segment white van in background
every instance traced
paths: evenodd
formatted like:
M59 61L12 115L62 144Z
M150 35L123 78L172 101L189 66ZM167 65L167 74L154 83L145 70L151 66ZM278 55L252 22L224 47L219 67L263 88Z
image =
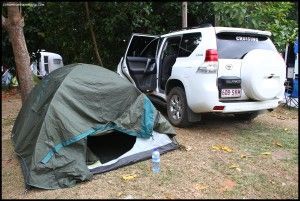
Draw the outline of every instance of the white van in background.
M32 62L31 67L30 65L32 71L37 77L42 78L47 75L54 70L59 69L57 68L63 67L63 62L62 57L58 54L50 52L46 52L45 50L41 50L41 51L38 50L37 52L32 54Z

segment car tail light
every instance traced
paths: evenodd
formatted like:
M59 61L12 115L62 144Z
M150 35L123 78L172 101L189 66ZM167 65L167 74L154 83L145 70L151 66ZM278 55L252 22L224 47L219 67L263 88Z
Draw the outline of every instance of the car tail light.
M206 51L205 58L205 62L214 61L218 61L218 54L217 50L213 49L207 49Z
M205 58L204 62L197 70L197 72L204 73L216 73L218 69L218 54L217 50L213 49L207 49L205 54Z
M217 110L221 111L224 110L225 106L214 106L213 110Z

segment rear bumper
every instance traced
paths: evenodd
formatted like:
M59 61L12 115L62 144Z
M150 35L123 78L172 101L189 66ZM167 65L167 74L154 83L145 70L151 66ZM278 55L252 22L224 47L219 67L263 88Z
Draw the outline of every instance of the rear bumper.
M284 93L284 87L282 87L282 92L275 98L271 100L259 101L248 100L246 95L242 90L241 98L230 101L223 101L219 99L219 92L218 88L216 84L217 76L213 74L198 74L197 80L195 77L185 80L184 85L187 99L187 103L191 110L195 113L207 113L211 112L230 113L248 112L253 111L258 111L276 108L283 101ZM217 106L224 106L224 108L220 107L222 110L215 110L214 107Z
M229 113L238 113L243 112L258 111L270 109L273 109L279 106L281 99L272 99L274 100L260 101L253 101L231 102L218 102L220 101L213 102L209 102L211 103L205 105L205 107L199 105L198 107L191 108L194 112L199 113L210 112ZM220 110L215 110L214 107L216 106L224 106L224 109Z
M269 109L273 109L277 107L278 107L280 99L276 99L274 100L263 101L247 102L241 102L233 103L235 102L229 103L221 103L219 104L226 106L223 108L225 109L219 112L226 113L236 113L240 112L257 111ZM217 110L216 112L218 112Z

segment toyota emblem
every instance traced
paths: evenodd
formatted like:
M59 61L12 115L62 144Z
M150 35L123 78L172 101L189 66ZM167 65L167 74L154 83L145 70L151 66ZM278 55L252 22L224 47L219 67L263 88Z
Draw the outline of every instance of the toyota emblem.
M232 65L230 64L229 64L224 67L228 70L231 70L232 69Z

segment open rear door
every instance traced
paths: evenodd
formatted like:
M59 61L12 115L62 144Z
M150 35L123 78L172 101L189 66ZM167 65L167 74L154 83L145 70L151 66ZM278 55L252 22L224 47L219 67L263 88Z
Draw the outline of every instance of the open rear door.
M159 38L158 36L147 35L139 34L133 34L130 41L122 63L122 70L125 75L129 78L129 80L133 81L137 88L144 92L150 92L156 89L156 76L157 72L156 63L156 57Z

